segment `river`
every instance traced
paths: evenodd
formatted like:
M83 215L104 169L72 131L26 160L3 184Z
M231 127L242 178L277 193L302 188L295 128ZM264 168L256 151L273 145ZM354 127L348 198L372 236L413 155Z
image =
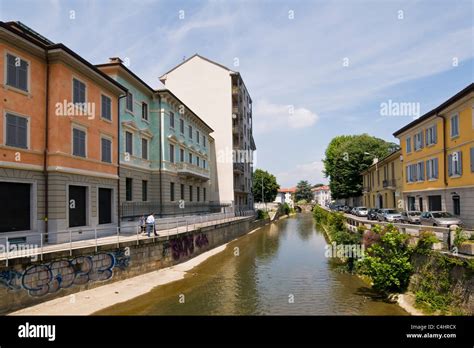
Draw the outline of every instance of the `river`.
M336 260L325 257L325 246L327 242L323 233L317 229L311 214L300 214L269 225L230 243L224 251L211 257L193 269L184 279L157 287L149 293L105 309L95 314L120 315L407 315L407 312L395 304L386 302L383 298L369 288L366 283L356 276L342 271Z

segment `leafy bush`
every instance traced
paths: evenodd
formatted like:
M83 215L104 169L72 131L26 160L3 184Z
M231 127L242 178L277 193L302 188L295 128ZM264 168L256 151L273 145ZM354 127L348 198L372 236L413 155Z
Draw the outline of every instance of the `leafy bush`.
M434 233L435 232L429 231L424 231L420 233L420 234L418 242L415 248L415 251L420 254L427 254L431 252L433 244L440 242Z
M289 215L291 210L291 209L288 203L283 203L285 204L280 205L279 209L282 214Z
M370 277L373 282L374 289L384 292L401 292L407 288L409 280L412 270L412 266L410 262L411 250L408 246L408 236L399 232L397 228L388 223L379 233L379 229L373 229L372 231L380 234L380 240L371 246L363 259L359 260L357 265L359 272Z
M454 246L458 247L464 242L468 240L468 237L467 237L465 232L459 227L457 227L455 231L455 237L453 241Z
M269 218L269 216L268 212L265 211L260 209L258 210L257 211L257 219L264 219Z

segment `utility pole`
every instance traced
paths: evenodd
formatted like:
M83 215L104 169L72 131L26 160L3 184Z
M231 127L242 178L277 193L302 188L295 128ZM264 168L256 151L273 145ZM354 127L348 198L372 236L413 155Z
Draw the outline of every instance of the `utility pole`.
M265 206L264 191L264 179L262 174L262 201Z

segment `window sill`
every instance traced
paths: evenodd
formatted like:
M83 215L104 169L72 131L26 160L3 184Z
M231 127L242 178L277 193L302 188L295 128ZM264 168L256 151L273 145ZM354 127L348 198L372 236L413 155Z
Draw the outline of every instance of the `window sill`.
M460 178L463 176L459 174L454 174L456 175L447 176L451 179L455 179Z
M141 120L141 121L146 123L149 124L150 124L150 123L149 119L146 119L142 117Z
M9 90L13 92L21 94L25 96L31 97L32 96L30 92L5 84L4 86L3 84L4 89Z
M102 117L100 117L102 121L112 124L113 123L111 119L108 119L101 116Z
M125 112L129 114L133 117L135 117L135 116L132 110L125 109Z

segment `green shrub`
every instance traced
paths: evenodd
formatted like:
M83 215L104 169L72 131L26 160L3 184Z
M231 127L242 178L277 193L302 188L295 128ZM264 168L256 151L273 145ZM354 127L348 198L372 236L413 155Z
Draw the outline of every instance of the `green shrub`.
M399 232L399 230L390 223L379 232L379 228L374 228L375 232L380 234L380 240L372 245L368 250L365 257L357 262L357 267L359 272L371 278L374 289L384 292L401 292L407 288L409 280L412 270L412 266L410 262L411 250L408 246L408 236Z
M257 211L257 219L264 219L269 218L269 216L268 212L260 209L258 210Z
M429 254L432 250L433 243L434 244L440 242L434 233L435 232L429 231L424 231L420 233L418 242L415 248L415 251L420 254Z
M285 203L281 205L280 204L279 209L282 214L289 215L291 210L291 209L288 203Z
M468 240L468 238L465 232L459 227L457 227L455 231L455 237L453 241L454 246L458 247L464 242Z

